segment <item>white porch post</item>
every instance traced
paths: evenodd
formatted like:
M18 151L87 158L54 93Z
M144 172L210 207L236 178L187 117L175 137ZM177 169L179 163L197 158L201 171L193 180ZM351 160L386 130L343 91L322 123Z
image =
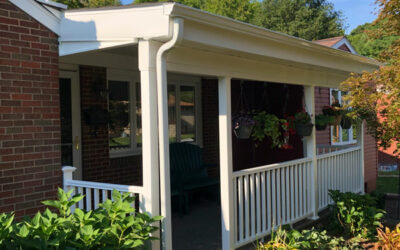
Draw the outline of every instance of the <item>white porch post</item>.
M157 110L157 87L156 64L156 54L159 47L157 44L151 41L141 40L139 44L138 54L141 83L141 92L142 124L142 153L143 183L144 192L143 197L143 205L142 209L153 216L157 216L160 214L159 203L159 174L158 143ZM155 240L152 244L152 249L160 250L160 242ZM159 231L153 236L160 237Z
M234 215L233 192L233 185L232 174L233 170L232 161L232 148L231 115L231 77L220 77L218 85L219 107L219 137L220 159L220 184L221 206L222 232L222 249L225 250L234 249L234 242L235 238L234 229Z
M364 174L365 176L364 169L365 171L364 164L364 122L360 122L360 124L358 124L356 129L357 135L357 146L361 147L360 148L360 181L360 192L363 193L365 192L364 187Z
M317 164L316 143L316 130L314 126L312 131L312 135L304 138L305 142L306 150L306 156L313 159L313 167L311 179L313 182L311 186L311 192L313 196L312 201L313 216L310 218L314 220L319 219L318 214L319 205L318 188L318 168ZM304 86L304 94L306 110L311 116L313 124L315 125L315 97L314 86Z

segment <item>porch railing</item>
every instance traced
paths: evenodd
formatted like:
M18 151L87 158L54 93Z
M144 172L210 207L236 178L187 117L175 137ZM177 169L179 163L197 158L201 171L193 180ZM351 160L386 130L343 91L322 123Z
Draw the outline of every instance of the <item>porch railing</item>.
M362 177L361 149L359 146L323 154L317 156L318 198L314 194L314 181L312 176L313 166L313 158L307 158L238 171L233 173L233 186L235 230L235 249L269 234L280 225L287 224L293 224L301 220L312 216L315 208L313 204L317 201L319 210L326 208L332 201L328 194L328 189L337 189L342 191L361 192L363 186Z
M328 190L339 190L343 192L362 192L364 184L360 177L362 175L361 148L358 146L317 156L318 176L319 209L321 210L327 207L332 201L328 194Z
M313 214L311 199L313 199L311 188L312 182L311 178L312 162L312 158L305 158L299 160L253 168L234 172L233 175L234 199L236 248L253 241L270 233L272 229L282 224L292 224Z
M74 206L70 208L72 211L77 207L83 210L87 211L98 208L100 203L108 199L112 199L111 193L115 189L121 193L128 192L131 196L135 196L136 198L132 205L135 208L140 211L143 211L142 201L143 199L143 187L138 186L113 184L87 181L73 180L72 174L75 169L74 167L70 167L66 166L68 167L63 167L63 174L64 190L69 190L74 189L73 194L80 194L84 195L84 198Z

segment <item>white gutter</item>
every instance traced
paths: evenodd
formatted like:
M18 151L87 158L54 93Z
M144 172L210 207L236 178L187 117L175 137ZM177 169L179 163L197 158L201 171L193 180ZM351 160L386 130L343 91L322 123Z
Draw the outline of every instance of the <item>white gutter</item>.
M177 17L173 19L172 33L172 38L161 46L158 51L156 57L157 88L158 104L158 118L159 140L159 153L160 175L160 189L161 211L161 215L163 216L162 227L162 249L172 250L172 229L171 206L170 174L169 144L168 129L168 123L167 80L166 57L166 52L172 48L182 40L183 23L183 19Z

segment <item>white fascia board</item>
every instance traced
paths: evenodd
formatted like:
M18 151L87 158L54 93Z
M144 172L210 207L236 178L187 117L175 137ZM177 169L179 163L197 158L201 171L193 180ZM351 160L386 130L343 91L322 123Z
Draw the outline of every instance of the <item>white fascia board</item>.
M377 68L383 64L373 59L345 52L340 50L334 49L299 38L278 32L273 31L257 26L249 24L228 18L192 8L179 4L174 3L170 16L184 17L184 19L203 24L203 25L215 27L226 32L230 31L232 36L227 39L233 40L235 36L234 33L240 33L247 38L258 38L262 40L284 44L293 49L297 47L301 51L322 54L329 56L340 57L346 60L349 60L366 65L373 68ZM209 40L203 37L199 40L200 43ZM187 22L185 22L185 33L187 30ZM248 44L242 43L244 47L248 47ZM222 43L220 46L225 47Z
M351 44L346 37L343 37L340 41L333 45L332 48L339 49L339 47L340 47L344 44L348 47L351 53L354 54L358 55L358 54L354 48Z
M37 2L33 0L8 0L12 3L19 8L25 12L40 23L48 28L53 32L58 35L60 35L60 20L54 15Z
M114 46L119 43L127 43L141 39L147 38L152 39L164 39L170 37L170 17L165 14L165 10L163 5L150 5L143 7L106 8L76 10L70 11L66 11L61 22L61 34L59 39L60 45L60 55L67 55L77 53L73 47L81 47L79 52L89 51L97 48L104 48Z

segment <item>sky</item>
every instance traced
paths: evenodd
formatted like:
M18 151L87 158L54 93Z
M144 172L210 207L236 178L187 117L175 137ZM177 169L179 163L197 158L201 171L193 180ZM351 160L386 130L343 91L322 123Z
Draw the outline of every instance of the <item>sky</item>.
M375 0L330 0L334 5L335 9L342 11L345 18L345 25L347 23L346 34L350 33L351 31L359 25L363 24L367 22L371 22L376 19L377 15L376 14L377 10L374 4Z
M376 19L376 8L374 4L375 0L327 0L333 3L336 10L342 11L345 18L346 30L346 34L348 34L355 28L359 25L363 24L367 22L371 22ZM133 0L121 0L122 4L127 4L132 3Z

